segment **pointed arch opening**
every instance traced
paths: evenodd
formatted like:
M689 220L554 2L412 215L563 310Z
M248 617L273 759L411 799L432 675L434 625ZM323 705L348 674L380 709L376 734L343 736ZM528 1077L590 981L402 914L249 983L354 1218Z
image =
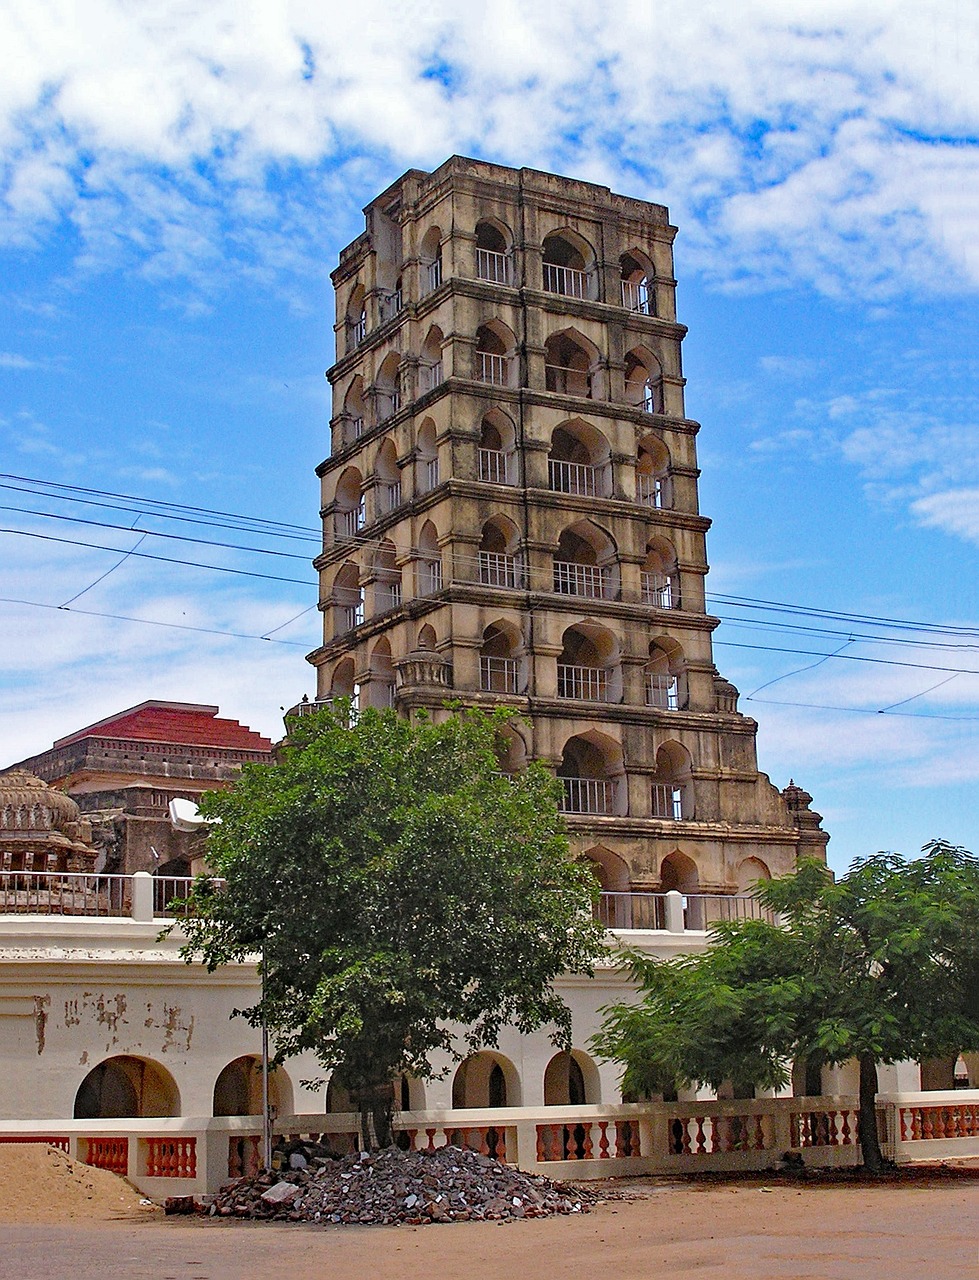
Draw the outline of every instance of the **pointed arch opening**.
M335 633L340 634L362 624L364 620L364 591L360 581L360 568L354 561L346 561L337 572L333 581L332 598L335 616Z
M353 377L344 397L343 408L344 416L348 423L352 439L358 439L363 435L366 428L367 412L363 377L359 373Z
M547 391L576 397L593 398L595 392L594 379L600 367L600 356L596 346L575 329L566 329L551 335L545 342L545 387Z
M367 334L367 317L364 285L358 282L351 291L346 310L346 324L347 338L346 351L350 352L354 350L365 341Z
M492 410L482 418L480 425L480 442L478 448L478 478L483 482L506 485L515 482L515 429L512 420L500 410Z
M671 509L673 505L672 483L670 472L670 455L663 441L649 434L640 442L637 453L636 466L636 499L640 504L656 509Z
M656 537L647 543L645 556L640 568L641 602L646 605L665 610L681 608L680 576L678 571L676 553L673 547L666 539Z
M664 412L662 396L662 369L655 355L646 348L640 347L627 353L625 360L625 387L627 403L649 414L658 414Z
M519 553L520 537L519 530L512 520L503 515L495 515L485 522L482 528L478 552L478 578L482 585L512 589L522 586L522 575L520 570Z
M516 369L516 340L512 331L498 319L492 319L478 326L475 337L475 376L478 381L499 386L511 386L515 384L514 377Z
M616 599L618 594L619 577L616 547L610 536L592 521L580 521L562 530L553 559L553 589L555 593L601 599Z
M590 497L606 497L612 494L611 450L608 440L595 426L579 418L566 421L556 427L552 433L548 461L549 484L552 491Z
M392 511L402 504L401 476L396 448L391 438L386 438L381 443L375 456L374 472L376 488L377 514L382 515Z
M562 229L546 235L542 247L543 287L545 291L581 299L597 299L597 281L594 250L587 240L576 232L569 229Z
M394 543L388 539L383 539L377 546L372 557L371 576L373 591L374 614L380 614L400 607L402 603L402 576Z
M688 704L686 671L682 647L673 637L659 636L649 644L649 659L644 668L645 695L646 705L666 711L684 710Z
M621 744L596 729L571 737L563 747L561 764L556 771L564 789L560 808L567 813L612 816L625 814L627 810L624 761Z
M336 538L356 538L366 525L366 507L363 492L363 477L357 467L347 467L338 479L335 495L334 529Z
M442 589L443 578L441 553L437 529L432 521L426 521L419 534L416 565L417 585L417 593L421 596L430 595Z
M562 635L562 651L558 658L557 671L557 697L565 699L609 703L619 702L622 697L620 646L613 633L597 622L585 619L568 628Z
M480 650L480 687L483 692L516 695L521 692L521 660L523 656L523 638L519 628L513 621L498 619L484 628Z
M691 820L694 815L691 756L686 748L676 741L667 741L658 748L655 759L655 772L651 781L651 815L656 818L671 821Z
M391 352L383 360L378 370L375 387L376 421L382 422L399 412L402 406L402 378L401 357L397 352Z
M426 418L419 427L416 444L416 492L420 494L429 492L437 487L440 481L439 458L435 422L430 418Z
M496 219L481 219L476 226L476 278L497 284L506 285L510 283L511 274L509 257L512 240L510 229L503 223Z
M421 274L420 292L422 297L438 288L442 284L443 274L442 245L443 236L439 226L432 226L425 234L420 244Z
M425 394L435 389L444 380L442 356L444 338L441 328L436 325L431 325L423 345L419 373L419 393Z
M367 704L379 710L387 709L395 706L395 673L390 642L383 636L376 643L371 651L369 661L369 680L365 692Z
M655 271L651 259L639 249L633 249L620 256L621 298L623 307L644 315L656 315L654 285Z

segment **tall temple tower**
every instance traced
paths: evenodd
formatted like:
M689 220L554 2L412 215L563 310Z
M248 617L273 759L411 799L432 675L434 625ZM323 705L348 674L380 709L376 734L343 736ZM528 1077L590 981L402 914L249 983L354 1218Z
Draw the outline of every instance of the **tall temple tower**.
M333 389L332 455L321 464L323 550L317 561L325 641L309 658L317 670L317 700L348 694L364 705L440 711L448 700L513 707L523 715L511 734L505 769L534 756L552 766L563 784L563 805L576 853L592 860L605 890L733 893L768 875L790 871L801 854L824 857L827 838L805 792L790 784L781 794L756 767L756 722L737 711L738 692L714 666L705 593L707 520L698 511L697 424L685 417L672 255L674 233L666 207L616 195L594 184L453 157L432 173L411 170L366 207L366 231L343 251L335 272L337 361L327 374Z

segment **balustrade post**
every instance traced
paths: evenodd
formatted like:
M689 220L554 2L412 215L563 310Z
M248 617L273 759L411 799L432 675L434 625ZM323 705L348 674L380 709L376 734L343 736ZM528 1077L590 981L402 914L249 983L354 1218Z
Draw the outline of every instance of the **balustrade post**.
M673 933L684 933L684 922L683 895L678 890L670 890L665 895L665 926L667 931Z
M506 1127L507 1139L507 1161L522 1169L538 1172L546 1172L545 1168L539 1165L537 1159L537 1136L536 1121L519 1121ZM512 1140L513 1150L509 1147Z
M774 1108L770 1115L772 1128L771 1133L771 1143L772 1149L780 1154L793 1148L791 1118L791 1113L790 1109Z
M136 871L132 877L132 899L131 914L134 921L142 923L150 923L153 919L153 877L146 871Z

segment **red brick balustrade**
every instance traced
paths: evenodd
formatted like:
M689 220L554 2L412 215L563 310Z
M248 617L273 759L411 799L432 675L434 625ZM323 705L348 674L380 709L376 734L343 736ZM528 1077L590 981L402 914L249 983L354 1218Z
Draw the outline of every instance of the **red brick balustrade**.
M86 1139L87 1153L84 1158L84 1163L124 1176L128 1175L128 1153L129 1143L127 1137L104 1137Z
M899 1108L901 1142L924 1140L936 1140L979 1137L979 1104L964 1103L960 1105L926 1105L904 1106Z
M197 1174L196 1145L196 1137L176 1138L151 1137L146 1139L146 1177L195 1178Z

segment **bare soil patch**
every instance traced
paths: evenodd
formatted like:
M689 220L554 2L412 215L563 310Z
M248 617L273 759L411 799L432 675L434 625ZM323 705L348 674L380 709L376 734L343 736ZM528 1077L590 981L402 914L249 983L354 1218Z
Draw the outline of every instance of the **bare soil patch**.
M0 1143L0 1223L61 1223L143 1219L160 1216L161 1210L141 1202L142 1196L129 1182L113 1173L92 1167L72 1159L61 1150L46 1144L22 1143Z

